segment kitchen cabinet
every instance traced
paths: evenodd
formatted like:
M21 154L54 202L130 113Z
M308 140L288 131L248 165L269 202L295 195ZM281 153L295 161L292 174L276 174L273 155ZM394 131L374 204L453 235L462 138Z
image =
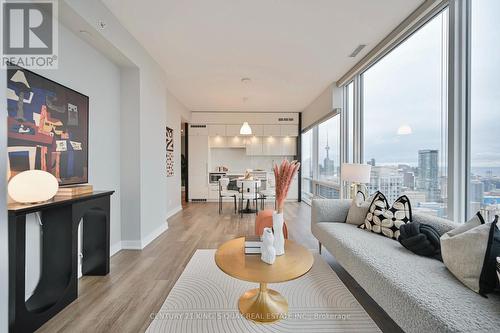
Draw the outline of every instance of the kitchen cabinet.
M226 140L228 138L221 136L212 136L208 138L210 148L222 148L226 147Z
M281 145L281 155L288 156L294 156L297 154L296 143L296 137L282 137L281 139L280 137Z
M188 140L189 162L188 160L189 194L189 200L206 200L208 197L208 169L209 155L208 136L194 135L190 135Z
M261 137L254 136L247 139L246 148L246 155L252 156L256 156L263 155L263 141L262 143L263 138Z
M208 130L207 125L199 124L190 124L189 126L188 135L191 136L208 136Z
M263 125L263 136L281 136L281 129L280 125Z
M208 135L212 137L217 136L226 136L226 125L220 124L210 124L212 125L208 125Z
M252 130L252 135L255 136L263 136L264 134L263 129L263 125L250 124L250 126Z
M240 124L238 125L226 125L226 136L239 136L240 134L240 130L242 125Z
M263 141L262 155L269 156L277 156L281 155L281 148L280 139L275 137L265 137L264 136Z
M233 136L231 137L229 136L225 138L225 143L227 148L244 148L246 143L245 144L246 138L239 136Z
M289 136L294 137L298 136L298 126L296 125L280 125L280 130L281 136Z

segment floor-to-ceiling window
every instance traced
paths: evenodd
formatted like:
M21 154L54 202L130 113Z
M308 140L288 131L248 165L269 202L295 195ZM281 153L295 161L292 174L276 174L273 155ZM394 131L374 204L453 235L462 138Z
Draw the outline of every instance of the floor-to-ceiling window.
M323 122L318 125L318 143L317 147L318 165L318 178L319 182L317 182L316 195L325 198L339 198L340 174L340 115L336 115Z
M313 195L313 187L312 183L313 175L313 130L311 129L303 133L302 132L301 142L301 146L302 158L301 168L302 180L301 178L302 186L302 199L308 203L309 203Z
M470 174L468 187L469 191L468 202L469 200L468 215L472 215L480 209L484 216L491 220L495 214L500 214L500 131L499 127L500 113L500 63L499 59L500 49L500 0L471 0L471 65L470 92L471 96L470 115Z
M370 193L380 189L390 201L394 201L399 195L407 195L411 200L413 207L434 215L443 216L447 215L447 67L447 9L432 19L370 68L362 75L363 85L363 98L364 162L372 164L372 175L369 187Z
M329 199L340 198L340 114L336 114L330 118L320 123L313 126L308 130L302 133L302 196L305 202L309 204L312 197L331 198Z
M346 162L350 163L354 162L354 83L352 82L346 86L346 109L347 109L345 113L347 118L345 135L347 136L346 141L347 142L345 158L346 158Z

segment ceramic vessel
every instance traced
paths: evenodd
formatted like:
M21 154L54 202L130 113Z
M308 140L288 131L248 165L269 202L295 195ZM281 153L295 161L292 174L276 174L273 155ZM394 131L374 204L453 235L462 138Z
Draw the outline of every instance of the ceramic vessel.
M261 260L266 263L269 264L273 264L276 258L276 251L273 244L274 242L274 236L271 228L264 228L263 234L262 237L261 256Z
M285 242L284 236L283 229L284 220L283 213L273 212L273 219L274 241L274 247L276 251L276 255L281 255L285 254L284 246Z

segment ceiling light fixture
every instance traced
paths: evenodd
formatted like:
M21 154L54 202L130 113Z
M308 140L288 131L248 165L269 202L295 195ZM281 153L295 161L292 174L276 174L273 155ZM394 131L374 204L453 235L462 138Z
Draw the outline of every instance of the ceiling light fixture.
M361 50L365 48L366 46L365 44L361 44L357 46L349 56L349 57L353 58L357 56L361 51Z
M249 122L244 122L240 129L240 135L252 135L252 130L248 123Z
M245 84L249 84L251 82L251 78L247 77L243 77L242 79L241 77L241 82Z

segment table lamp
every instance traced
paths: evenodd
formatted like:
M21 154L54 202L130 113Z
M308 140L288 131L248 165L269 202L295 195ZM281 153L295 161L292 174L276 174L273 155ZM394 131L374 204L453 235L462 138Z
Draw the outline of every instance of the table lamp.
M360 191L367 197L367 188L365 184L370 182L371 169L371 165L363 164L343 163L341 169L341 176L343 181L351 182L350 191L350 198L354 198L357 192Z
M38 203L47 201L56 195L59 186L58 181L53 175L45 171L39 170L27 170L29 171L24 171L14 176L8 183L8 194L14 201L25 204Z

